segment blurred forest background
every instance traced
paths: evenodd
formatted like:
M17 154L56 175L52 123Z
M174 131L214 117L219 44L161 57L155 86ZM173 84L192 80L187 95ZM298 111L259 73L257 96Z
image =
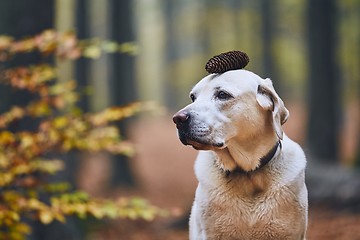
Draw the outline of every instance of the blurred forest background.
M87 111L97 111L109 106L126 104L135 101L155 101L166 109L162 114L147 114L119 124L124 136L135 143L137 154L133 159L107 155L85 156L79 162L70 155L66 171L60 176L95 195L135 194L146 197L159 206L169 209L175 217L160 220L156 223L113 221L80 223L76 220L69 222L62 232L73 232L74 239L187 239L186 227L181 221L190 207L196 185L192 167L197 151L184 147L176 138L176 132L171 120L171 115L189 102L188 93L192 86L206 74L204 67L209 58L222 52L236 49L246 52L251 59L247 68L263 77L270 77L290 112L290 119L284 126L286 133L304 147L308 157L308 183L310 202L310 216L309 239L360 239L360 233L356 226L360 223L358 212L360 208L360 140L360 0L196 0L121 0L1 0L0 5L0 35L10 35L18 39L39 33L47 29L55 29L59 31L75 31L80 39L106 39L129 44L133 49L132 54L103 54L96 60L82 58L76 61L56 61L60 72L59 81L75 79L80 87L90 93L80 101L80 106ZM11 104L29 101L26 96L10 91L0 84L0 112L7 110ZM61 239L53 229L60 227L53 224L45 228L39 227L29 239ZM12 64L21 65L45 61L38 54L30 54L23 58L15 59Z

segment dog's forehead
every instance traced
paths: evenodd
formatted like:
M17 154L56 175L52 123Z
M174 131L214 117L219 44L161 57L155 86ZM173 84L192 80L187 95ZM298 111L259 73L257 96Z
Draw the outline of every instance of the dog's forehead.
M263 79L254 73L246 70L234 70L219 74L211 74L205 77L198 82L193 88L193 92L210 91L213 89L223 88L229 91L237 91L238 93L245 92L253 91L253 92L257 91L258 86Z

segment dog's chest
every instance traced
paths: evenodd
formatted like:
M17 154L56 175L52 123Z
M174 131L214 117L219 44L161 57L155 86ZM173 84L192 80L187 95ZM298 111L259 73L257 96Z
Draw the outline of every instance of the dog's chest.
M283 191L279 192L275 191L271 192L268 191L264 192L255 184L253 188L245 189L241 186L230 185L228 191L222 191L215 189L208 191L204 198L200 198L198 204L205 232L208 239L299 239L299 234L301 226L300 222L303 217L299 211L297 206L293 206L294 200L294 195ZM240 189L238 192L233 190L236 187Z

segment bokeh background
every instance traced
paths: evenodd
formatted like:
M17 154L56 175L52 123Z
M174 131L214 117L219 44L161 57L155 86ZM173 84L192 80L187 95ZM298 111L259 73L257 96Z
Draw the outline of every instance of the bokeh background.
M96 196L140 196L163 208L169 209L171 216L151 222L122 220L116 221L75 220L70 218L66 225L54 224L45 227L37 226L29 239L75 239L187 239L187 219L196 186L192 165L197 151L183 145L177 140L176 131L171 119L172 114L189 102L188 93L192 86L206 74L204 67L209 58L222 52L233 50L242 50L250 56L250 63L246 68L265 78L270 77L290 112L290 118L284 126L285 132L303 147L308 157L307 180L310 202L308 239L360 239L360 174L359 170L360 162L360 0L198 0L101 0L1 0L0 5L0 35L10 35L18 39L50 29L61 31L75 31L80 39L98 38L133 44L135 54L105 54L94 60L82 58L76 61L57 62L61 81L76 79L80 89L90 89L79 105L87 111L97 111L109 106L126 104L135 101L152 101L158 104L158 111L140 115L118 125L124 137L135 143L137 155L131 159L120 156L92 155L69 161L62 177ZM0 111L5 111L12 103L27 100L0 85ZM31 54L15 61L16 66L44 61L40 56Z

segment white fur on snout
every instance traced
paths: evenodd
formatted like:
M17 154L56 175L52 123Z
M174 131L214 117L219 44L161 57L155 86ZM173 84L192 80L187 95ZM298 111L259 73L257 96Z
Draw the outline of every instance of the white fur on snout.
M191 119L189 125L189 130L192 136L198 139L202 142L206 142L212 146L223 146L225 143L225 138L222 133L223 132L222 125L218 124L221 116L217 116L213 114L208 114L215 110L208 108L201 108L201 106L197 106L198 102L197 102L193 104L192 103L190 112L191 114Z

